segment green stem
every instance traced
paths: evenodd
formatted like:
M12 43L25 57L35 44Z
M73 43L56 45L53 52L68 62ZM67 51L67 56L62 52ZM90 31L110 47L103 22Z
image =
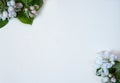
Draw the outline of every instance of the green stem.
M6 9L6 0L2 0L3 4L3 9L2 7L3 10Z
M7 1L3 0L4 7L6 4L6 2Z

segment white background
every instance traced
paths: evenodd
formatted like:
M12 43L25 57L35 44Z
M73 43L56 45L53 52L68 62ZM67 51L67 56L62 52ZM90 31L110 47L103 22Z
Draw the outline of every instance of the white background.
M12 19L9 24L0 30L0 83L101 83L101 79L95 76L94 69L94 65L95 57L97 52L103 50L120 50L120 0L49 0L46 4L38 17L34 21L32 26L20 23L17 19Z

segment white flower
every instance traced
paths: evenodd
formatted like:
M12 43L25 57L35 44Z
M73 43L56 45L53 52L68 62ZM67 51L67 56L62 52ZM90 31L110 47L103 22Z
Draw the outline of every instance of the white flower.
M97 59L99 60L96 60L96 65L102 65L103 63L101 59Z
M108 69L103 69L104 73L104 75L109 75L109 73Z
M2 16L1 18L4 22L6 19L6 18Z
M112 76L111 81L115 83L116 81L115 77L113 77Z
M100 67L103 69L107 69L107 64L105 63Z
M11 0L10 3L11 6L15 6L15 1L13 0Z
M103 77L102 80L103 83L105 83L109 81L109 78L107 77Z
M13 12L14 10L15 9L11 6L8 7L8 12Z
M95 64L95 69L97 69L101 67L101 65Z
M10 18L16 17L17 13L15 12L10 12L9 15Z
M111 68L112 66L112 64L110 63L106 63L107 68Z
M103 55L105 55L103 57L104 59L108 59L110 55L111 54L107 51L105 51Z
M8 12L5 10L4 10L1 15L1 18L3 21L7 19L5 18L8 18Z
M99 69L99 68L101 69L96 72L96 75L101 75L102 79L102 82L105 83L116 83L116 81L115 77L111 74L109 73L109 69L113 67L112 66L116 63L114 62L117 61L117 56L116 56L108 51L103 51L100 53L99 54L96 58L97 59L96 62L96 68ZM102 71L101 72L101 70L102 70Z
M15 18L17 15L17 13L16 12L12 12L12 14Z
M110 61L116 61L117 60L117 56L116 56L112 54L110 57Z
M7 18L8 17L8 13L5 9L2 14L3 17Z
M103 64L103 60L101 56L99 54L96 58L96 64L98 65L102 65Z

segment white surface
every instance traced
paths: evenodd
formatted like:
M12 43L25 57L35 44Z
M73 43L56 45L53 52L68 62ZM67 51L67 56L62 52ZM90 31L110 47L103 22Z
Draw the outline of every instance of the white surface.
M101 83L100 79L95 76L93 66L94 61L96 52L103 50L109 49L120 50L120 0L49 0L46 4L43 10L39 16L35 20L33 26L25 25L21 23L15 19L11 20L9 24L0 30L0 83Z

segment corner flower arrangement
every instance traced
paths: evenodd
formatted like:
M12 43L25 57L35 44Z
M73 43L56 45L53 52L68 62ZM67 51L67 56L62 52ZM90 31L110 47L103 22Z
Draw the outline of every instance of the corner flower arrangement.
M117 57L117 56L112 53L107 51L105 51L98 53L98 54L96 58L96 64L95 62L96 70L96 75L101 77L102 81L102 83L120 83L120 62Z
M4 27L9 21L9 20L13 18L17 18L23 23L28 24L32 24L34 19L38 14L38 10L42 7L43 3L43 0L0 0L0 28Z

